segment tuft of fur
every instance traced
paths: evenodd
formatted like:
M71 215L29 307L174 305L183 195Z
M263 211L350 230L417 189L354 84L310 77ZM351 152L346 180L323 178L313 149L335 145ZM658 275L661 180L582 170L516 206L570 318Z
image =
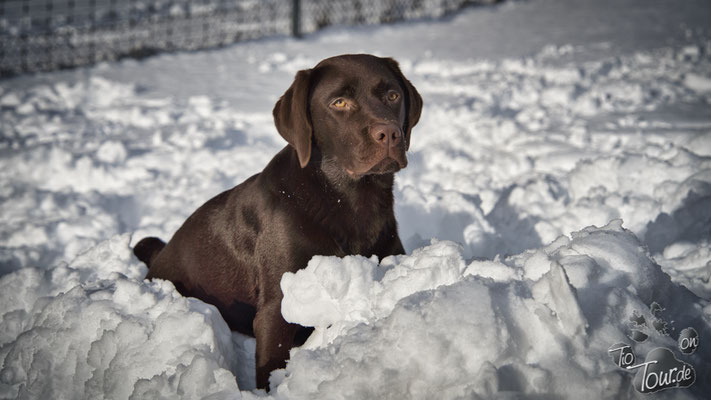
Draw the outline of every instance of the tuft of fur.
M139 241L135 246L133 250L134 253L138 259L146 264L150 268L152 262L159 252L165 247L166 243L160 239L156 237L146 237Z

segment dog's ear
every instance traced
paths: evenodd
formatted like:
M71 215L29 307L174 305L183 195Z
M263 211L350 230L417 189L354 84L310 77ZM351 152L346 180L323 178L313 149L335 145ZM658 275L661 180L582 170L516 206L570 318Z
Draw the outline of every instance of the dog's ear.
M279 133L296 151L302 168L306 166L310 160L311 154L312 125L310 120L309 109L309 94L311 75L311 70L302 70L297 73L292 84L277 102L273 110L274 122Z
M411 129L417 124L420 118L423 103L420 95L408 79L405 78L401 71L398 62L391 58L384 58L390 68L400 80L404 90L405 90L407 95L405 100L406 112L406 121L403 130L405 132L406 148L409 150Z

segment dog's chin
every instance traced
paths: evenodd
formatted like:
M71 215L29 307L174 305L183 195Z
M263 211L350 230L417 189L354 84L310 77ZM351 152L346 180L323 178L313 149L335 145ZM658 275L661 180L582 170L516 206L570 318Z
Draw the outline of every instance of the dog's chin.
M399 162L393 158L387 157L379 162L370 169L367 174L371 175L372 174L379 174L394 173L406 166L406 162L404 163L405 165L401 166Z
M353 170L345 167L345 169L349 176L355 180L367 175L378 175L394 173L406 167L407 165L407 161L404 157L403 160L397 160L390 157L386 157L369 168L366 167L361 170Z

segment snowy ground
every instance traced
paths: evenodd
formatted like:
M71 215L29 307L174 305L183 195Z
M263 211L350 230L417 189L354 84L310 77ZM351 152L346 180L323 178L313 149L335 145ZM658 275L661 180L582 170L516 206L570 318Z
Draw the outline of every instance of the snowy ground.
M414 131L408 166L396 178L396 211L408 255L381 260L315 257L305 271L283 277L285 318L318 328L306 346L294 350L287 369L273 373L271 396L278 399L391 398L646 398L634 389L634 372L615 367L607 349L618 341L632 345L639 363L656 347L665 347L696 370L696 382L688 389L667 389L655 397L700 398L711 390L711 28L711 4L705 1L626 1L537 0L471 9L444 21L343 29L332 28L301 41L285 38L244 43L220 50L180 54L0 81L0 316L0 398L250 398L267 396L253 389L253 340L231 334L215 309L199 301L180 297L169 282L144 282L145 268L131 256L130 245L147 234L168 238L199 204L261 170L284 143L273 127L270 110L297 71L331 55L356 51L395 56L426 102L421 121ZM699 332L701 346L693 355L681 355L676 340L687 326ZM643 344L628 338L635 330L650 336ZM659 314L648 309L654 301L666 309ZM636 311L647 323L631 323Z

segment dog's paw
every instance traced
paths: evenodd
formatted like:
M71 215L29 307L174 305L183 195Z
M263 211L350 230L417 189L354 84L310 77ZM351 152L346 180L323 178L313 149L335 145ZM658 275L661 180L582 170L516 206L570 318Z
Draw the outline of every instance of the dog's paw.
M608 353L615 365L621 369L628 371L636 371L632 383L636 390L642 393L651 393L670 388L685 388L690 386L695 382L696 373L692 365L676 358L674 353L671 349L660 347L652 349L646 356L644 362L637 363L637 357L631 344L619 342L608 348ZM663 319L662 313L665 309L655 302L650 307L651 318L647 318L635 309L627 322L630 329L628 337L637 343L644 343L652 336L669 336L670 325ZM679 352L687 356L693 354L699 346L699 336L695 328L689 327L680 332L678 339Z
M629 319L630 334L628 337L638 343L644 343L649 338L650 334L656 333L663 336L669 336L669 324L662 318L662 313L665 309L656 302L653 302L650 307L650 312L653 318L651 320L651 329L646 317L636 310L635 309Z
M632 316L629 317L629 325L631 330L629 338L638 343L642 343L646 341L650 336L643 331L647 329L647 325L645 317L636 310L634 310Z

